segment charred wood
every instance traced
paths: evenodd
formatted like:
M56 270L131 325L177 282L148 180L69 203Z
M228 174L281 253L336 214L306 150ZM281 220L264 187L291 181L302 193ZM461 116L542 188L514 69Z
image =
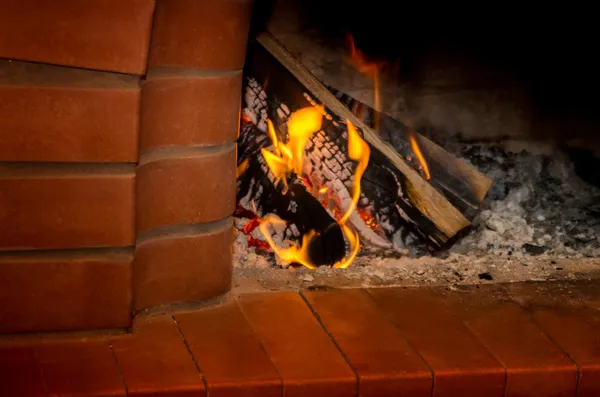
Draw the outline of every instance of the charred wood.
M345 253L345 243L342 231L335 219L329 214L318 199L309 192L304 182L295 175L287 181L288 188L286 194L283 193L281 183L276 181L263 158L260 149L270 145L265 133L252 123L244 123L238 144L240 152L239 163L247 162L246 169L238 179L238 202L246 209L251 207L258 212L259 217L269 214L275 214L289 224L286 234L289 240L302 241L302 237L311 231L315 231L316 235L310 240L310 244L307 248L310 261L317 266L334 264L343 258Z

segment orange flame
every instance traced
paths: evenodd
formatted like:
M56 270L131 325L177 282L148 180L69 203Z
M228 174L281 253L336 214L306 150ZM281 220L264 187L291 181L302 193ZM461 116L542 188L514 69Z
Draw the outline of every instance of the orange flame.
M271 121L267 119L269 137L271 138L275 150L275 154L262 147L261 151L266 162L270 169L273 173L277 181L282 181L284 185L284 195L287 191L286 175L293 173L301 175L303 166L304 154L304 148L310 136L321 128L322 116L324 105L320 107L310 107L301 109L293 113L288 122L288 132L289 138L288 143L283 143L279 141L273 125Z
M416 157L419 162L427 180L429 180L431 177L428 165L422 153L415 137L414 133L412 129L408 129L408 135L411 148Z
M320 130L322 118L324 113L324 106L303 108L293 113L288 122L288 143L279 142L274 126L268 119L268 134L272 141L275 153L269 151L263 148L262 153L268 166L278 180L282 180L284 184L284 195L287 190L286 176L292 172L301 175L302 171L305 144L312 134ZM345 223L356 207L360 196L360 181L368 164L370 153L370 149L368 145L348 119L348 152L350 159L358 161L355 173L351 205L338 222L350 246L350 254L335 264L334 268L346 268L352 263L358 253L360 246L358 234L350 229ZM312 270L317 267L309 260L307 248L310 244L311 240L318 235L316 231L312 230L305 234L300 245L283 248L276 247L267 226L286 223L274 215L269 215L260 221L260 229L272 250L283 260L287 262L297 262ZM319 189L318 193L323 194L327 192L327 187Z
M339 222L341 224L345 224L347 220L356 207L359 200L361 191L360 186L360 182L363 174L367 167L370 155L370 149L367 143L361 138L353 124L348 119L347 123L348 139L348 154L350 159L359 162L355 171L354 181L351 204L344 215Z
M352 65L362 74L368 79L373 82L374 96L374 107L377 112L381 112L380 78L380 71L386 64L382 62L372 62L367 59L362 51L356 48L353 36L348 34L347 39L350 49L351 54L347 61ZM379 118L376 113L374 123L374 129L379 130Z
M249 163L249 161L250 160L246 159L236 167L236 179L240 179L238 178L245 172L248 167Z
M316 231L310 231L303 236L302 243L298 246L293 246L285 248L278 248L272 238L267 226L278 224L283 225L287 223L274 215L267 215L261 222L259 227L262 233L269 245L276 255L280 257L284 261L290 263L294 262L299 263L310 269L314 269L317 267L311 263L308 257L308 251L306 247L308 247L311 241L316 235Z

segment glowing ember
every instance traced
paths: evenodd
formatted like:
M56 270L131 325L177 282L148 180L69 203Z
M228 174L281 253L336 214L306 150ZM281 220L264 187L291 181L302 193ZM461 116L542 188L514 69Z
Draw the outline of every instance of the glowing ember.
M411 147L412 150L420 164L423 171L427 180L429 180L431 177L428 165L422 153L414 135L413 129L408 129L408 134Z
M291 173L301 176L304 157L304 148L311 135L320 130L324 110L324 106L317 106L300 109L292 114L288 122L288 132L289 138L287 143L280 142L271 121L267 119L268 132L274 147L274 153L263 148L261 151L268 166L273 173L277 181L282 181L284 188L283 195L287 192L287 178ZM348 152L349 158L358 162L355 172L352 193L352 201L344 214L338 217L337 222L350 245L350 254L332 266L336 268L345 268L350 265L358 253L360 247L358 234L350 229L346 223L351 214L356 208L361 193L360 182L368 163L370 155L370 149L351 122L347 120L348 142ZM284 261L289 263L295 262L312 269L317 268L311 262L308 256L308 248L312 239L318 236L318 232L312 230L304 234L301 244L285 248L280 248L276 246L271 236L268 225L285 224L283 220L273 215L269 215L258 221L260 229L272 250ZM325 187L318 190L319 195L325 194L329 190ZM308 187L312 188L311 184L303 177Z
M247 236L248 246L252 246L258 249L266 251L270 248L268 243L265 242L253 237L252 233L256 228L260 226L261 220L256 214L250 211L243 209L237 209L236 213L240 210L239 216L250 217L250 221L241 229Z
M362 209L357 209L357 211L361 218L370 229L377 233L381 232L381 228L369 211Z

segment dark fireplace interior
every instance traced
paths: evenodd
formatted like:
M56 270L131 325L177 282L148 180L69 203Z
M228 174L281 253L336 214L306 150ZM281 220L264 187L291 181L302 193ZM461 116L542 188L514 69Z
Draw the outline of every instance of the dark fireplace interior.
M267 30L321 82L380 110L416 130L493 180L480 212L471 229L448 249L432 252L413 247L394 252L375 252L364 245L353 267L363 267L376 260L398 261L431 257L446 261L450 258L499 258L503 260L534 261L540 258L554 270L562 270L557 259L598 258L600 254L600 128L597 91L600 86L591 12L585 9L517 8L497 3L478 10L454 6L437 9L428 4L389 6L387 2L373 0L358 8L340 0L325 1L307 0L266 0L256 2L253 32ZM376 103L373 83L348 63L349 36L368 61L381 65L380 100ZM240 247L236 242L241 269L256 252L264 266L277 268L281 261L253 247ZM249 220L238 218L238 230ZM240 231L239 242L247 238ZM547 277L536 273L529 278ZM488 279L482 272L479 279Z
M532 136L545 139L552 135L558 145L578 140L585 141L586 148L599 143L597 112L599 102L596 92L600 85L598 70L600 63L593 50L597 42L592 13L584 8L549 7L526 9L510 7L499 3L486 6L486 10L465 8L453 5L447 9L432 10L428 3L390 7L386 1L378 0L368 2L368 7L355 8L340 0L323 1L311 0L282 1L278 0L257 1L255 16L255 30L266 29L284 32L304 32L330 46L344 46L347 34L353 35L356 46L370 59L400 63L394 78L418 92L427 88L450 89L495 89L508 85L519 86L527 97L519 99L527 106L532 118L530 130ZM446 82L431 81L432 73L439 73L441 69L446 75ZM432 83L444 83L448 87L432 86Z

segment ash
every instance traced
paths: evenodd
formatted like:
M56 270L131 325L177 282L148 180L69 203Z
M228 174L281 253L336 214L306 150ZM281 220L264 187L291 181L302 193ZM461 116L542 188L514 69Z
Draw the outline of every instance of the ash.
M485 253L514 256L549 254L579 257L600 257L600 189L583 181L576 172L570 157L558 149L539 150L540 144L523 142L507 142L500 144L467 144L456 142L450 142L445 145L447 150L473 165L495 181L486 198L487 209L483 210L475 221L475 229L452 248L452 252L474 255Z

